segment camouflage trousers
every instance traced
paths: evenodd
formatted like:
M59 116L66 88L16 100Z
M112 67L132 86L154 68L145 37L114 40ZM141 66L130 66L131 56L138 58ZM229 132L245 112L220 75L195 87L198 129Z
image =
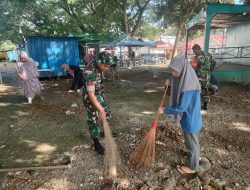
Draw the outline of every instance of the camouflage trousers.
M210 98L210 94L209 91L210 85L208 81L204 80L199 80L201 87L201 98L202 102L209 102Z
M99 113L97 109L92 104L89 99L87 94L86 93L83 97L83 102L87 112L87 124L89 128L89 134L91 138L99 137L98 136L101 130L100 129L98 118L99 118ZM110 109L107 104L103 96L101 95L97 95L96 97L98 101L102 106L104 109L106 113L107 120L109 120L111 118L111 114Z

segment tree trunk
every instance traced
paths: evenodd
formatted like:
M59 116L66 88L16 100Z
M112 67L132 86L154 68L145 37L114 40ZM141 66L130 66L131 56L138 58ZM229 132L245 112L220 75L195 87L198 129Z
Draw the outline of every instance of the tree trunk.
M179 40L181 33L182 30L184 25L184 22L183 22L179 24L178 29L176 35L175 43L172 55L171 59L176 56L178 45Z
M128 16L126 12L127 8L127 1L124 1L123 6L124 21L124 32L127 34L129 34L129 27L128 20Z
M141 24L142 17L145 10L150 1L151 0L147 0L143 6L138 10L139 13L135 24L131 30L132 32L131 31L131 36L134 36Z
M128 18L126 12L124 14L124 28L125 26L124 30L125 28L125 33L128 34L129 32L129 31L128 27L129 29L128 24Z

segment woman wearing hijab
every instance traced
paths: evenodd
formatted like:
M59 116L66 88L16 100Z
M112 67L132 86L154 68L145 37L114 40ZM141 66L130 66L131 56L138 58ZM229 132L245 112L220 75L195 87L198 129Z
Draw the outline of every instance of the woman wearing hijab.
M40 96L41 91L44 89L42 85L38 79L38 75L39 76L37 67L39 64L29 57L28 56L26 52L21 52L19 56L19 60L17 63L17 68L16 66L17 72L17 74L21 81L21 87L24 93L28 100L28 104L32 104L32 101L35 96L35 95L39 95L42 100L44 98Z
M91 54L87 54L84 58L84 61L85 65L89 65L87 64L92 63L96 60L95 59Z
M200 93L201 89L199 81L195 72L192 67L187 61L184 56L177 56L173 58L169 66L172 71L171 87L170 98L170 107L163 107L159 108L159 113L163 113L173 115L177 123L180 123L182 129L184 133L185 144L188 152L189 165L188 167L182 166L177 166L177 170L182 173L195 173L199 168L200 147L199 142L199 132L202 126L202 120L200 108Z

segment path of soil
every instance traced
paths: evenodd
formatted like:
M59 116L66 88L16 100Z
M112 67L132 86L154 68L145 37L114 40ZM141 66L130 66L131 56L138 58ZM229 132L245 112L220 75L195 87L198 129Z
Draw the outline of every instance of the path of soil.
M56 165L71 161L72 168L64 170L46 170L18 172L10 172L5 175L0 173L0 189L20 189L73 189L146 189L199 189L203 186L203 189L245 189L250 188L250 99L250 85L222 84L221 93L212 98L208 111L203 116L203 128L201 132L201 155L206 158L210 169L202 174L191 176L183 176L176 171L176 164L186 164L186 154L181 130L173 124L170 118L166 116L160 116L157 133L156 158L156 166L151 169L136 169L131 166L128 161L129 156L141 139L149 129L162 94L164 82L168 75L164 65L158 66L144 66L129 68L121 68L121 80L109 81L106 91L106 97L112 111L112 119L109 124L119 135L116 139L122 161L119 177L111 184L106 183L103 168L103 157L98 155L93 151L86 124L86 113L81 101L81 94L67 92L71 81L63 79L46 80L42 81L45 88L43 95L46 100L35 99L32 105L25 104L26 100L18 88L18 80L16 76L14 63L0 63L4 84L0 85L0 168L21 167L48 165ZM68 110L76 113L69 115L64 114ZM152 77L157 70L158 78ZM72 103L76 103L77 107L71 107Z

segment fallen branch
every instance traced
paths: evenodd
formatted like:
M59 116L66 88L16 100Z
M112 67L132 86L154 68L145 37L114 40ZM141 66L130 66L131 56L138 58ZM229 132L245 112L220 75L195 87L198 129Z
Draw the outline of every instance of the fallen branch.
M24 180L29 180L29 178L20 176L16 176L16 178Z
M162 146L167 147L166 143L160 141L156 141L155 143Z
M232 100L234 98L228 97L227 97L215 95L216 96L212 96L212 98L215 98L227 100Z
M35 170L39 170L54 169L68 169L72 167L71 164L69 164L67 165L51 166L46 166L32 167L16 168L12 168L0 169L0 173L5 172L11 172L20 171Z

